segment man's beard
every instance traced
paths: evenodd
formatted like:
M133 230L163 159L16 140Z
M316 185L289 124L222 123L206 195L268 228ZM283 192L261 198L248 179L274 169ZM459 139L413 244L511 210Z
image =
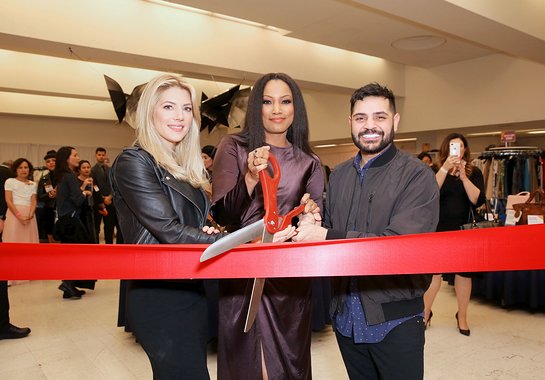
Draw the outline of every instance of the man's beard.
M358 133L357 137L352 133L352 139L355 145L359 148L362 153L370 154L374 154L379 153L384 150L387 146L393 142L395 133L394 133L393 125L388 135L385 135L384 131L377 129L366 129ZM381 138L376 146L374 145L366 145L359 140L366 134L378 134Z

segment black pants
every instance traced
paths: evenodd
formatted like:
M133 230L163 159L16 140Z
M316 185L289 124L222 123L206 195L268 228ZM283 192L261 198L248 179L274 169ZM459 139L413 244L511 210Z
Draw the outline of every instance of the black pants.
M98 236L100 232L100 225L102 219L104 226L104 239L106 244L113 244L114 231L117 227L117 235L118 233L117 243L121 243L119 238L120 230L118 224L115 207L111 204L106 206L108 212L108 216L104 216L98 213L96 208L94 212L95 227L98 243Z
M9 326L9 302L7 288L7 281L0 281L0 331L6 330Z
M424 326L422 317L416 317L403 323L392 330L383 341L376 343L354 343L352 337L348 338L341 335L335 330L338 343L350 380L391 380L395 379L404 380L423 380L424 366Z
M154 380L186 379L197 380L209 380L206 358L207 332L207 301L203 291L185 290L175 284L168 288L146 285L146 281L134 281L128 293L128 310L127 315L132 331L148 356L152 367ZM151 284L159 282L152 280Z

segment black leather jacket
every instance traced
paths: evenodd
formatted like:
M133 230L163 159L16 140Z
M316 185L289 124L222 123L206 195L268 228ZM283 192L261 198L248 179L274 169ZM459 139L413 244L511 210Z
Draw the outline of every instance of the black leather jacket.
M222 234L207 235L202 229L206 222L210 204L206 195L201 189L196 189L186 182L178 180L164 169L158 166L152 156L146 151L139 147L125 148L116 159L110 171L110 180L115 208L125 243L132 244L210 244L224 235Z

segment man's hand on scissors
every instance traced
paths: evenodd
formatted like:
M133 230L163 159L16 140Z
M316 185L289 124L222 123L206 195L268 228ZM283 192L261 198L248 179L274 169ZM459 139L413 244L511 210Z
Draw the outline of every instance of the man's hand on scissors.
M305 209L302 213L298 215L299 221L298 226L305 224L312 224L312 225L316 224L321 225L321 218L320 209L314 201L310 197L310 193L305 193L301 199L300 203L305 205Z
M286 241L292 238L296 235L296 227L291 225L281 231L276 232L273 236L273 243L285 242Z
M291 240L297 242L304 241L318 241L325 240L327 233L327 229L319 225L309 224L301 224L297 229L297 234Z

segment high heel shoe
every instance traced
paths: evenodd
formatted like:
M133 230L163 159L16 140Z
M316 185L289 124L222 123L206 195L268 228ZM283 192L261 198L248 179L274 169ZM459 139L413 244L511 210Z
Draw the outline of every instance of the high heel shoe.
M431 320L433 316L433 313L430 309L430 313L428 318L425 322L424 325L424 327L426 330L429 325L431 328Z
M459 324L458 315L458 311L455 316L457 322L457 326L460 334L464 335L465 336L470 336L470 329L461 329Z

